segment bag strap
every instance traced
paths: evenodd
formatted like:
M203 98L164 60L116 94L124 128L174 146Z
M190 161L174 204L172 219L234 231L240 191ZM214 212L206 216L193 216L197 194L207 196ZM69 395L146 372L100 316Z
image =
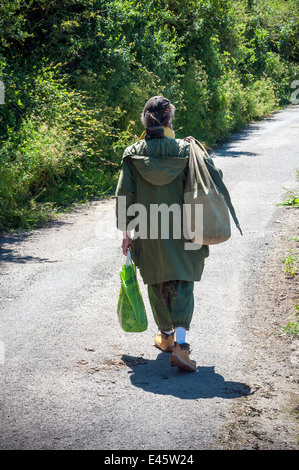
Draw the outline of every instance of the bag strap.
M240 232L241 235L244 235L241 229L240 224L237 218L236 213L230 198L229 192L223 181L221 176L212 159L209 155L204 147L198 140L195 139L191 141L198 145L205 155L204 160L206 166L209 172L209 173L215 184L223 195L232 217L234 221L236 226Z
M133 261L132 263L131 253L129 249L127 251L126 263L126 267L127 267L131 266L133 269Z
M188 188L188 191L197 193L198 185L207 195L211 187L212 186L218 193L218 190L214 182L205 163L205 154L202 148L199 149L196 141L192 140L190 144L189 165L190 179Z

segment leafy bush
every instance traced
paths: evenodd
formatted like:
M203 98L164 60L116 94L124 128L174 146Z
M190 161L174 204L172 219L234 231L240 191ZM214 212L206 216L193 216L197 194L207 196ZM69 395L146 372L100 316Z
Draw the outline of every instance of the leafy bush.
M0 229L4 230L23 225L28 216L28 226L34 226L47 218L48 210L53 214L54 204L64 205L74 202L80 202L89 198L105 194L114 186L119 163L113 151L113 144L116 140L112 123L119 118L119 111L114 109L112 114L108 109L96 111L88 108L82 95L72 90L68 90L61 80L54 77L53 72L46 69L31 80L31 89L26 97L26 105L30 108L30 112L26 109L19 126L6 127L6 138L2 144L0 165L1 171L0 188L1 210ZM19 107L26 107L21 102Z

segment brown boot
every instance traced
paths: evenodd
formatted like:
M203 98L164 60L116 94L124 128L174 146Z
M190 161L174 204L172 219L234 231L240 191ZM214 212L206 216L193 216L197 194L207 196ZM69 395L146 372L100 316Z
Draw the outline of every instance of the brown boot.
M196 362L190 359L190 348L188 343L178 344L180 343L175 343L175 347L173 352L170 358L170 362L172 366L176 366L181 370L183 371L194 372L196 371Z
M161 331L162 332L157 333L154 338L155 344L156 347L160 349L164 352L173 352L174 348L174 332L168 335L165 333Z

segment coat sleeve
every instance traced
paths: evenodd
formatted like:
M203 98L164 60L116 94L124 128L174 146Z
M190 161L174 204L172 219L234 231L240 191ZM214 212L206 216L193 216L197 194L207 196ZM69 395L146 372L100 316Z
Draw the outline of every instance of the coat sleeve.
M119 230L126 231L129 223L135 216L128 216L128 207L134 204L135 198L135 185L134 181L132 163L129 157L124 158L122 163L122 167L119 178L116 191L116 215L117 227Z

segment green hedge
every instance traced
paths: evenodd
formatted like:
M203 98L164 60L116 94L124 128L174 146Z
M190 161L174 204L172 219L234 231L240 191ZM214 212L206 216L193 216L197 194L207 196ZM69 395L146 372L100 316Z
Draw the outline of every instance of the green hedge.
M228 0L174 0L139 2L112 0L71 0L67 2L42 0L11 0L0 5L0 68L5 88L5 104L0 105L0 230L35 227L69 205L113 193L119 170L123 149L142 132L139 116L146 101L151 95L164 94L177 106L175 128L177 137L193 135L210 146L224 139L232 132L242 128L250 121L260 119L279 107L290 104L291 83L299 77L298 58L299 0L258 0L254 1Z

